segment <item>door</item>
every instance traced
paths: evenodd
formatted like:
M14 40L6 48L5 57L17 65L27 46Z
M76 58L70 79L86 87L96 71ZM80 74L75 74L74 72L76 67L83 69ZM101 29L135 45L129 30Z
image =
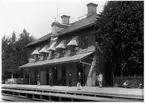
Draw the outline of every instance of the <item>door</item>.
M46 79L47 77L46 76L47 72L45 71L40 71L40 84L42 85L46 85L47 83Z
M62 85L65 86L66 84L66 67L64 66L62 66Z
M56 85L57 85L58 79L58 72L57 67L53 67L53 84Z

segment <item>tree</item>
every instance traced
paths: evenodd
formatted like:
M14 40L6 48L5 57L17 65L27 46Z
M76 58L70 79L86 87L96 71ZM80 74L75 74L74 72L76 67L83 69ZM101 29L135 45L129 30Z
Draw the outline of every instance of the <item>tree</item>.
M99 16L99 17L96 22L96 39L102 47L106 47L108 48L110 53L107 57L109 62L110 60L112 65L111 68L114 68L114 73L117 75L135 75L133 74L139 75L143 75L143 21L144 23L143 16L143 8L144 6L143 1L109 1L105 6L103 11Z
M10 74L13 75L14 75L14 77L18 76L19 72L18 68L19 66L24 64L28 62L28 56L27 54L28 50L23 47L34 40L35 39L31 36L30 36L28 32L24 29L22 33L21 33L19 38L17 40L15 32L12 33L12 37L9 38L9 37L4 36L2 40L2 67L3 79L5 78L9 78L11 77Z
M16 39L16 35L14 31L12 34L11 41L13 43L15 43L17 38Z
M20 52L18 52L22 54L19 54L19 57L21 61L19 65L22 65L28 62L28 54L27 56L28 49L24 47L27 45L27 44L35 40L32 35L31 37L28 32L24 29L22 33L21 33L17 43L18 43L18 46L17 50L18 48Z
M10 47L9 43L10 45L10 38L5 36L3 36L2 41L2 76L4 80L8 75L8 72L11 70L7 68L10 68L10 65L7 58L11 57L10 56L9 54L10 52L9 51Z

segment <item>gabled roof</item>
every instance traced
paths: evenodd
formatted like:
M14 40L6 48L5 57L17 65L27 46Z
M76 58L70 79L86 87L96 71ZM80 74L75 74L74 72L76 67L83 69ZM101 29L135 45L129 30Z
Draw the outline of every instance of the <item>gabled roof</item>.
M60 31L60 32L55 35L56 36L64 35L65 34L76 31L80 29L88 27L93 25L96 21L98 16L96 15L98 14L94 14L94 15L87 17L83 19L77 21L73 23L71 23L69 27ZM25 46L28 47L34 45L49 39L50 38L52 33L50 33L42 37L27 45Z
M26 45L25 47L29 47L33 45L34 45L47 40L51 38L51 34L53 33L48 33L50 34L45 35L42 37Z

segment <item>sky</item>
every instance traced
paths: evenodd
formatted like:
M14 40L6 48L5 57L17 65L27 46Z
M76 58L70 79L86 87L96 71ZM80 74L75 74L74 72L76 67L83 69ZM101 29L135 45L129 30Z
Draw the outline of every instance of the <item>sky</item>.
M11 36L14 30L18 38L18 35L24 30L22 29L26 29L30 34L31 35L37 39L51 32L51 24L55 19L56 17L57 21L61 23L61 17L59 16L65 15L69 15L70 17L70 23L71 23L78 20L80 16L87 14L87 8L86 4L90 3L91 2L97 4L98 4L97 11L97 13L101 12L106 2L106 0L0 0L0 35L1 37L5 35L7 36Z

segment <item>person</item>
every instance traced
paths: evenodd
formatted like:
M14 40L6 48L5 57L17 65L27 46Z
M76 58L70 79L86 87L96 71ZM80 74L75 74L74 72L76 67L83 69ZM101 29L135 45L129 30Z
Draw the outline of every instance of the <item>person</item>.
M78 72L78 78L77 85L77 89L80 90L81 88L81 74L82 73Z
M49 85L52 86L53 86L53 82L52 73L49 73Z
M98 76L99 87L102 87L103 78L103 74L100 72Z
M69 85L71 88L72 84L72 75L73 74L69 73Z
M40 85L40 78L38 73L37 78L37 85Z

